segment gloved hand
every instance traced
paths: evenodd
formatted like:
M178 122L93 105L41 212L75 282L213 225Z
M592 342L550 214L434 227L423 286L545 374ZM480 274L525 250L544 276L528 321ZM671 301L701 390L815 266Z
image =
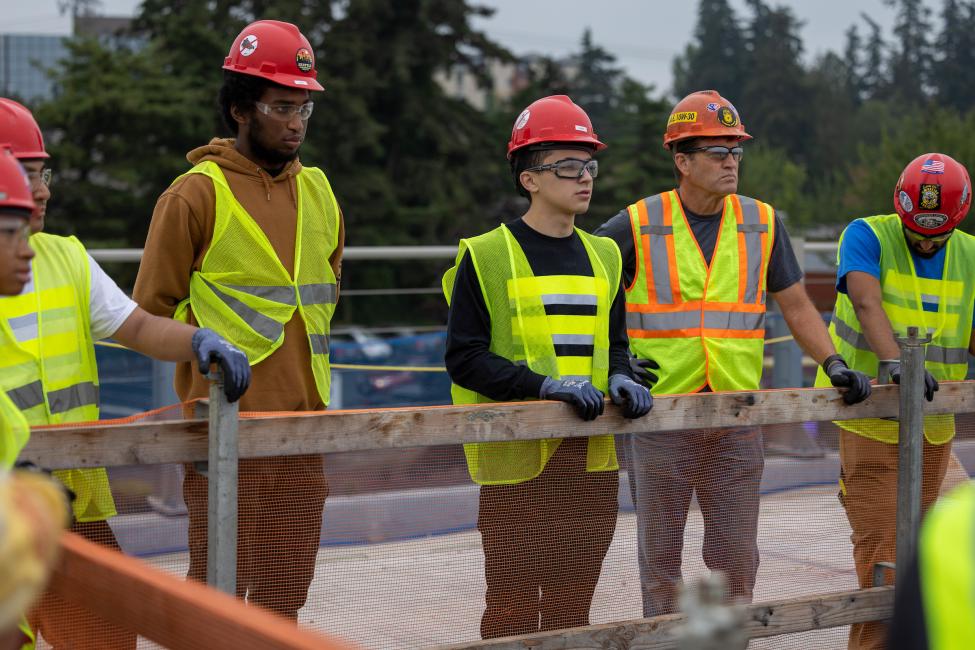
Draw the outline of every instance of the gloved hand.
M613 403L622 407L624 417L632 419L644 416L652 409L653 399L649 389L623 374L615 374L609 377L609 391Z
M211 363L218 363L223 371L224 377L224 392L229 402L236 402L248 388L251 376L250 364L245 354L240 350L229 343L210 329L200 328L194 334L191 341L191 347L197 358L199 370L204 375L208 374Z
M658 381L658 375L649 370L659 370L659 365L653 359L642 359L630 357L629 362L631 370L637 381L643 384L648 388L652 388L654 384Z
M888 376L893 384L900 384L901 369L899 360L880 360L878 370L878 382L887 382ZM930 402L933 401L934 393L939 390L939 383L927 369L924 370L924 383L925 387L924 394L926 400Z
M542 400L547 399L565 402L573 406L578 414L583 420L590 421L602 414L604 409L604 395L588 381L582 380L557 380L547 376L542 385L539 396Z
M864 373L849 368L842 356L835 354L830 356L823 362L822 366L834 387L844 387L848 389L842 394L845 404L856 404L868 398L871 393L870 378Z

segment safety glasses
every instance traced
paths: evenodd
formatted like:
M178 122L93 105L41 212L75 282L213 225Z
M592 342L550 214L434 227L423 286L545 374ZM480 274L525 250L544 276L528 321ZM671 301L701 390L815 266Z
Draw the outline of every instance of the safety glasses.
M584 172L588 172L594 180L598 174L598 162L594 159L584 160L572 158L566 158L555 162L526 169L525 171L543 171L552 170L558 178L569 179L581 179Z
M718 146L709 146L697 147L678 152L681 153L689 154L694 153L704 153L711 160L718 162L723 162L729 154L737 161L740 161L743 156L743 148L739 146L731 147Z
M13 217L0 216L0 240L8 245L14 245L19 243L28 239L31 233L29 222L25 219Z
M928 236L915 232L905 227L903 228L906 238L913 243L920 243L926 241L937 243L942 243L947 241L953 233L954 230L935 235Z
M287 104L277 104L269 105L262 102L255 102L256 108L265 115L277 121L284 122L290 121L296 113L304 122L309 119L313 111L314 102L307 102L301 105Z
M53 178L53 170L46 168L40 171L28 171L27 175L32 187L36 187L39 180L44 186L50 186Z

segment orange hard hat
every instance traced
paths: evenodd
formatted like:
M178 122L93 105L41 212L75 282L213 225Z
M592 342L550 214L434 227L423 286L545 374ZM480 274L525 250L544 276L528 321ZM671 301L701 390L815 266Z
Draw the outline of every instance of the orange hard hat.
M746 131L733 104L714 90L705 90L692 93L683 98L673 109L668 119L666 131L663 140L663 146L669 150L672 143L685 139L701 137L734 137L740 140L748 140L753 138Z
M30 110L14 100L0 97L0 149L6 147L10 149L16 158L21 159L50 158L45 149L42 133Z
M968 213L972 198L971 181L966 168L948 155L937 153L928 153L917 157L906 166L894 188L894 207L906 228L923 235L932 236L947 232L957 227Z
M29 180L23 168L9 147L0 148L0 210L9 210L13 213L21 214L26 218L30 216L34 210L35 204L33 199Z
M318 81L314 55L310 43L294 24L272 20L260 20L250 24L242 30L233 43L223 65L224 70L260 77L287 87L318 91L325 90Z
M567 143L592 146L597 151L607 147L598 138L593 129L591 121L585 111L565 95L553 95L535 101L522 111L514 123L506 155L509 161L516 150L543 143Z

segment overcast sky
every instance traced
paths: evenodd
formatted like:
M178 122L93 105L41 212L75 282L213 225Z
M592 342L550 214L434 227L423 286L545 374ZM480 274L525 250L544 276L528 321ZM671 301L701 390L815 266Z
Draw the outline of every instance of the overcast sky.
M620 64L635 78L655 85L662 90L670 90L672 60L690 40L697 16L697 2L686 0L682 2L654 0L478 0L483 4L497 9L492 18L478 23L494 39L518 54L531 52L558 55L576 50L583 31L587 26L592 29L595 42L617 56ZM894 13L880 0L771 0L771 4L787 4L804 23L802 35L807 57L829 50L842 51L845 30L854 22L862 23L860 13L867 13L888 32ZM56 0L0 0L3 7L0 32L37 33L69 33L71 20L58 15ZM103 0L101 13L108 15L126 15L134 13L139 0ZM744 13L744 0L731 0L738 13ZM926 4L938 13L941 1L927 0Z

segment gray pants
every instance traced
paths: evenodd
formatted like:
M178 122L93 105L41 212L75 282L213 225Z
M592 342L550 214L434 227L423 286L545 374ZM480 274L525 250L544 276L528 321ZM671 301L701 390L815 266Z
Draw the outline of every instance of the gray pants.
M757 428L745 429L700 430L631 435L627 445L630 483L637 515L640 574L644 617L676 613L678 584L681 580L681 564L685 526L691 499L695 492L704 520L703 558L708 569L722 571L727 577L730 598L737 602L750 602L758 568L757 527L759 508L759 487L764 465L761 430Z

